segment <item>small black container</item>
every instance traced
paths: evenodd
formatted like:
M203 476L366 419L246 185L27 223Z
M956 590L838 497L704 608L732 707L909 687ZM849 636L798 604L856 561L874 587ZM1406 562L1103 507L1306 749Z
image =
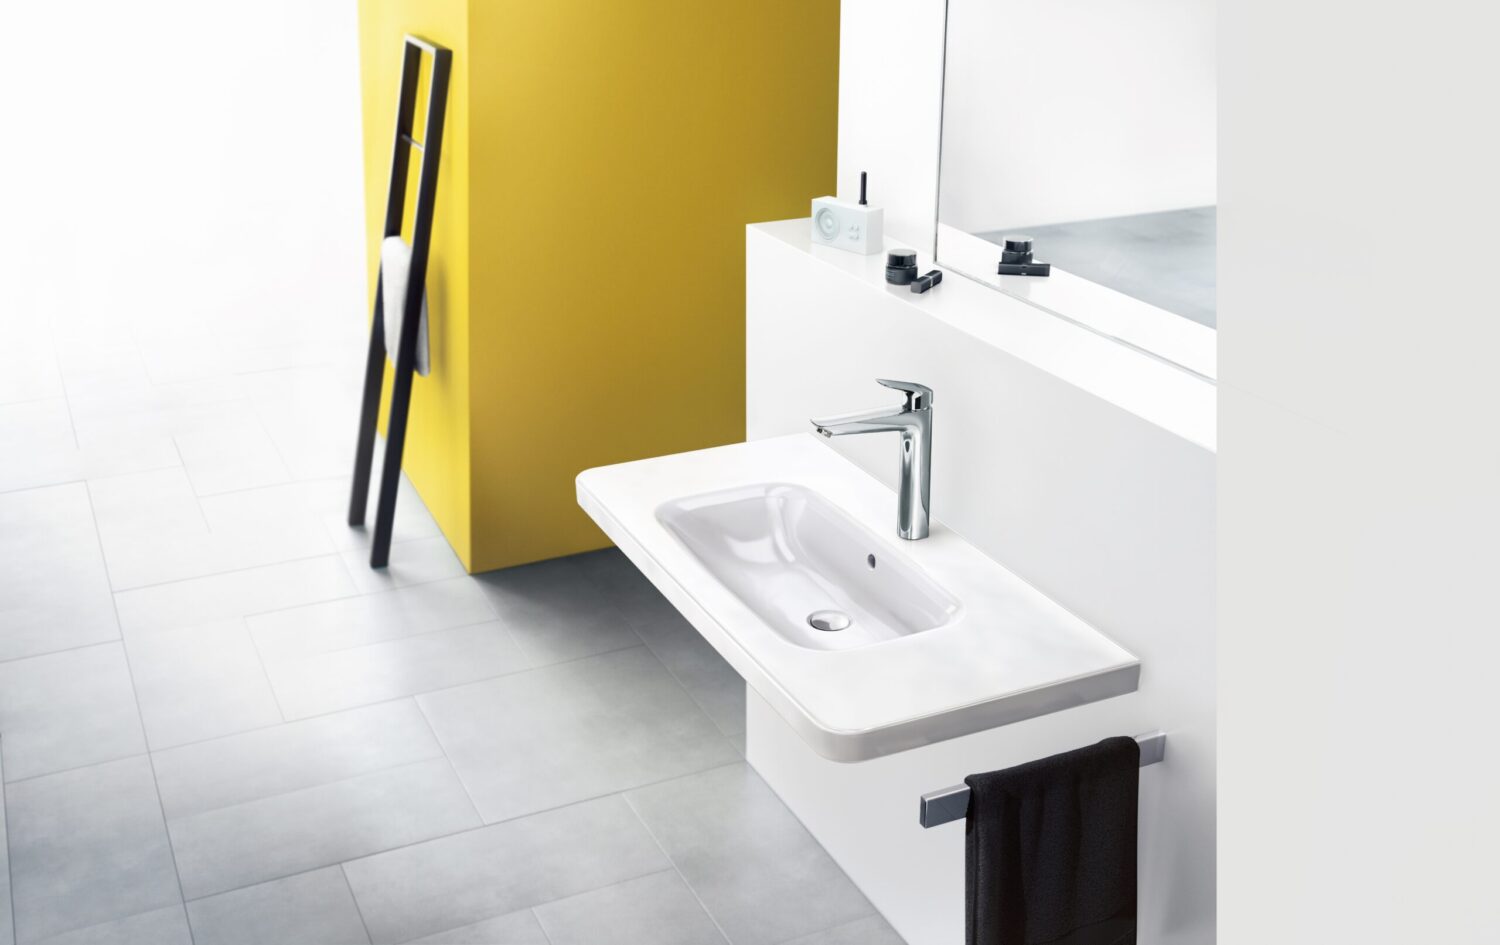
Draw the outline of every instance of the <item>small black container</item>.
M937 269L933 269L911 283L910 288L911 292L919 294L926 292L943 281L943 272Z
M886 280L889 284L898 285L910 285L917 277L917 254L915 250L905 249L898 249L887 252Z
M1003 240L1001 259L997 267L997 274L1002 275L1036 276L1045 277L1050 275L1050 264L1033 259L1033 239L1028 235L1006 235Z

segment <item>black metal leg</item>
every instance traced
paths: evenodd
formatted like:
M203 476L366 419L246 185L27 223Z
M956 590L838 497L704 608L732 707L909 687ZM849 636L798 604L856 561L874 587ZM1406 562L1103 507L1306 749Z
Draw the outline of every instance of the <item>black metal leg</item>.
M382 288L378 280L375 302L375 310L368 349L365 377L348 514L348 525L359 526L364 523L385 364L385 347L383 335Z
M402 336L397 346L395 373L373 534L371 544L371 568L382 568L388 566L394 514L400 475L413 378L415 353L421 297L418 292L415 306L409 304L402 328Z

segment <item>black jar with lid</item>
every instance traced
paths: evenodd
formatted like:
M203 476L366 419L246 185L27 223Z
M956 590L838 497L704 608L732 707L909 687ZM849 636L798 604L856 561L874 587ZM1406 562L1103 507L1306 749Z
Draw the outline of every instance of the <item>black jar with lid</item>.
M886 281L893 285L910 285L917 277L917 254L915 250L907 249L897 249L887 252Z

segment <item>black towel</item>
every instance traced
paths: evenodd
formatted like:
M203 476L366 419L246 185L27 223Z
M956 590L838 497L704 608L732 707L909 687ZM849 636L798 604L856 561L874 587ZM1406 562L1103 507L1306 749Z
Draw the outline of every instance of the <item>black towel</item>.
M968 945L1133 945L1136 940L1136 843L1139 747L1133 738L1115 737L1084 748L995 772L966 777L971 794L967 815L966 929Z

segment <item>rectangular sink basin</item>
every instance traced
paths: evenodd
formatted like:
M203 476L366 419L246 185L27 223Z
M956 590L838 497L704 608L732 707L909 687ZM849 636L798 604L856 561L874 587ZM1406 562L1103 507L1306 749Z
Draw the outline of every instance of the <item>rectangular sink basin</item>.
M657 508L656 517L689 548L706 569L776 632L793 644L813 649L836 650L867 646L946 626L960 610L958 601L919 569L816 492L794 484L772 483L752 485L668 501Z
M1124 649L971 545L935 518L929 539L905 542L896 536L895 492L809 434L798 434L585 470L577 479L578 503L680 613L813 750L833 761L858 762L1134 692L1140 663Z

